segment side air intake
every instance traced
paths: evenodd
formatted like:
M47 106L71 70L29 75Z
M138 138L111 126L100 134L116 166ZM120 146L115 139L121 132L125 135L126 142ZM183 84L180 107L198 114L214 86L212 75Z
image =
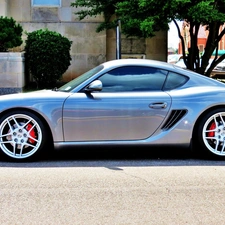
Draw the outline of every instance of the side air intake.
M167 130L174 126L174 125L180 121L187 112L187 110L172 110L170 115L162 127L163 130Z

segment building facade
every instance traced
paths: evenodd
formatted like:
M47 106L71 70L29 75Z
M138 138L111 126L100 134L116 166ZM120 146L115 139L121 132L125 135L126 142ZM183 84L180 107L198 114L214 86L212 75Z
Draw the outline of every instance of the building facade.
M73 42L71 49L71 54L72 60L70 66L63 76L64 81L68 81L103 62L114 59L116 59L116 31L112 30L96 33L96 27L103 20L102 16L87 18L81 21L80 22L75 13L78 9L70 6L72 0L0 0L0 16L4 16L11 17L21 24L25 32L31 32L40 29L48 28L50 30L59 32ZM142 58L153 59L163 61L167 61L167 31L158 32L155 37L150 39L128 38L122 36L121 46L122 58ZM24 44L16 49L23 52ZM23 38L25 41L26 35L24 32Z

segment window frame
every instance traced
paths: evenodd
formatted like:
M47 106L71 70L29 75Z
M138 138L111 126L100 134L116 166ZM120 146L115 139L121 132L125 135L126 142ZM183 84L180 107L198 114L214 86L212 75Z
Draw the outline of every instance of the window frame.
M59 4L40 4L36 3L35 5L35 1L39 1L37 0L31 0L31 3L32 7L61 7L61 0L57 0ZM48 2L52 0L47 0L44 2Z
M163 86L163 91L169 91L177 89L181 87L187 83L190 78L188 76L172 71L168 71L167 77ZM179 77L185 78L185 80L184 81L179 83L172 87L167 87L169 83L172 83L172 80L171 79L173 75L177 75Z

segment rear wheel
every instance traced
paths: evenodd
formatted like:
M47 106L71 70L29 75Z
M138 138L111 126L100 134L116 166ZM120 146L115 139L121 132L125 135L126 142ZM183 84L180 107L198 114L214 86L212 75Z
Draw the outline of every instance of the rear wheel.
M19 111L15 111L7 114L0 119L0 148L5 155L10 158L14 160L20 161L29 159L34 159L41 153L46 142L47 135L45 131L45 128L41 120L37 116L30 112Z
M211 155L223 157L225 157L225 109L216 109L206 115L199 124L197 136L199 144L200 144L200 148L205 151Z

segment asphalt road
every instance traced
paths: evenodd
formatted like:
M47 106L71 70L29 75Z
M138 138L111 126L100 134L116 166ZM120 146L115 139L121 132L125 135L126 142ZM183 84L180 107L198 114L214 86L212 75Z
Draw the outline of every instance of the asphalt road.
M180 224L202 224L224 224L225 218L225 161L200 159L193 157L188 154L172 154L163 153L151 154L137 150L129 153L113 152L104 153L93 151L90 155L90 150L80 154L60 153L53 157L36 162L28 163L16 163L0 160L0 225L30 225L35 224L70 225L117 225Z

